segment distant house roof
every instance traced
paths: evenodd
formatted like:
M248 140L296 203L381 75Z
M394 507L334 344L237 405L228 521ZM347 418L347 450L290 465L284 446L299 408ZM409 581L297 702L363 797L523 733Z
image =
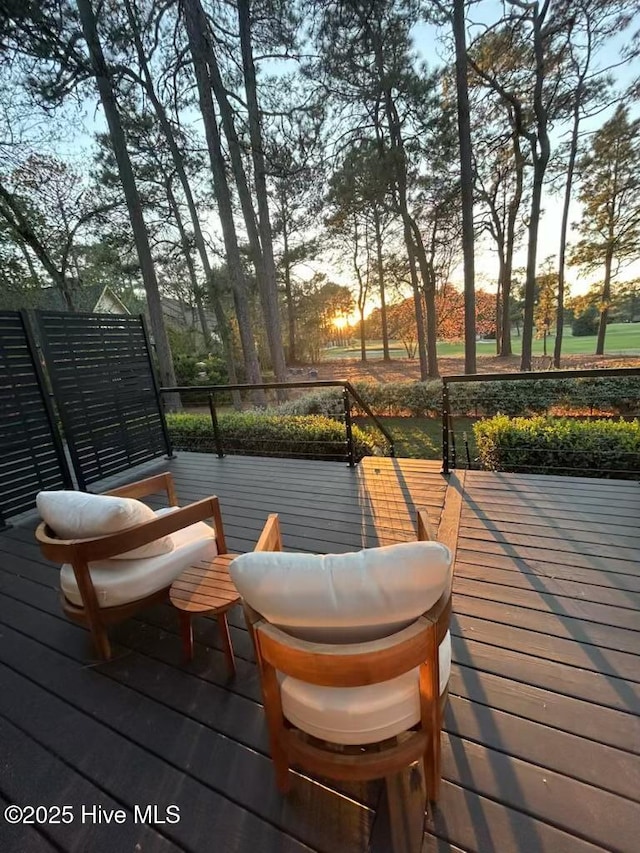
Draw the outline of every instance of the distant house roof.
M125 306L108 285L98 284L85 286L73 290L72 295L75 310L79 312L92 313L105 313L128 314L129 312ZM65 312L69 310L67 305L59 289L51 286L43 288L36 293L32 294L30 307L46 311L58 311Z
M196 307L167 296L161 296L161 303L164 317L167 322L175 327L190 328L200 331L200 323ZM217 323L215 315L205 309L205 314L210 330L214 331L217 327Z
M75 289L71 292L75 311L85 313L103 313L118 314L143 313L147 320L147 325L151 329L148 313L148 308L145 300L139 299L139 309L131 305L131 312L109 286L98 284ZM197 309L179 300L162 295L161 302L163 315L166 323L174 328L193 330L198 334L202 333ZM67 312L69 309L59 289L51 286L29 292L29 305L25 306L31 311L35 310ZM214 314L205 310L206 318L211 332L216 335L217 322Z

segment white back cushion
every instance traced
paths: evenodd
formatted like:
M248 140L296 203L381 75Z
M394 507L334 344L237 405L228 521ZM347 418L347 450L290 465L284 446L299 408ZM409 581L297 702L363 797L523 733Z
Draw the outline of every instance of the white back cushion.
M63 491L41 491L36 498L38 510L42 518L52 531L61 539L84 539L108 535L155 519L156 515L147 505L135 499L93 494L75 491L65 490ZM173 542L169 535L148 544L114 557L111 559L134 559L157 556L173 551Z
M170 534L174 546L171 553L135 560L107 560L90 563L89 570L100 607L112 607L143 598L171 584L185 569L202 561L210 562L217 554L215 531L205 523L199 522ZM81 606L82 600L72 566L64 563L60 573L60 581L63 594L71 603ZM164 515L173 509L157 510L156 516Z
M387 636L407 626L436 603L451 581L451 555L448 547L436 542L411 542L337 555L315 555L281 552L252 552L237 557L230 565L230 574L241 596L271 623L297 637L313 642L343 643L367 641Z

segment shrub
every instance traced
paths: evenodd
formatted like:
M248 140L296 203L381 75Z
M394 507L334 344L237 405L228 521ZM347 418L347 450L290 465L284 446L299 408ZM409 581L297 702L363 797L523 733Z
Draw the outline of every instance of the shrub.
M286 457L301 455L311 458L343 459L346 453L344 426L335 420L321 416L285 416L252 412L222 414L218 417L224 452L252 455L268 455ZM204 452L216 452L211 420L207 415L191 414L169 414L166 419L171 439L176 449ZM365 456L384 454L387 448L376 443L372 437L354 425L353 432L355 456L358 461Z
M270 414L299 416L304 415L321 415L327 417L341 417L344 412L341 388L329 388L306 394L296 399L284 403L272 410Z
M442 385L438 380L426 382L354 383L354 387L363 400L376 415L387 415L438 416L441 412ZM319 414L328 417L342 417L344 413L341 388L330 389L305 394L297 399L283 404L275 410L278 414L295 415ZM352 411L355 416L367 414L356 402L352 400Z
M457 384L450 385L451 410L454 414L485 415L506 414L512 417L545 413L553 409L609 413L624 415L640 414L640 377L586 378L567 379L511 380Z
M454 415L469 416L491 416L501 413L511 416L538 414L544 413L555 407L560 409L626 415L640 414L640 377L632 377L519 380L453 383L449 385L450 410ZM356 383L354 387L376 416L394 416L439 417L442 410L442 382L435 380L424 382ZM337 388L310 393L283 405L273 411L279 414L296 415L318 414L328 417L343 417L342 390ZM357 416L365 414L355 402L352 413Z
M177 386L218 385L228 384L228 374L224 359L216 355L211 355L200 358L190 355L180 354L174 357L174 366ZM183 394L183 401L185 405L190 405L206 403L208 399L207 392L188 392ZM227 399L228 395L218 395L217 400L221 402Z
M572 324L572 336L592 336L597 334L600 315L598 309L592 305L587 307L583 313L573 319Z
M489 470L506 471L525 471L529 473L553 473L600 477L605 476L636 478L640 475L640 421L606 420L582 420L575 418L556 418L544 416L511 419L504 414L474 424L474 434L482 467Z

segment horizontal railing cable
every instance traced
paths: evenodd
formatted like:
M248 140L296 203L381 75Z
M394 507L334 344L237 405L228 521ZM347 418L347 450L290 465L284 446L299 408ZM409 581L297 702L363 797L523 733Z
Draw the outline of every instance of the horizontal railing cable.
M224 440L218 419L214 396L237 392L250 394L255 391L277 391L299 389L319 389L338 388L343 390L343 412L330 415L331 419L345 424L345 440L323 439L282 439L283 443L295 444L340 445L346 449L342 457L353 467L355 463L356 452L354 443L351 407L351 398L373 423L383 436L388 446L388 451L391 456L395 455L394 438L349 381L339 380L313 380L297 381L284 382L242 383L219 385L209 384L163 387L158 390L161 395L172 394L206 394L212 425L212 433L218 457L224 456L224 449L236 448L239 440L233 439ZM320 454L308 454L303 451L292 451L291 455L296 457L325 458ZM265 455L267 446L278 440L264 437ZM176 445L180 443L179 429L176 433ZM248 455L249 451L242 450ZM277 415L277 408L273 413Z

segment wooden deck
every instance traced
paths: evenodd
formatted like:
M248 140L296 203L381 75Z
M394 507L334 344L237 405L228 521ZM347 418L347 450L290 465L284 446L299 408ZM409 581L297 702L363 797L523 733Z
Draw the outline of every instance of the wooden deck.
M549 853L637 852L640 845L640 484L628 482L461 472L447 483L433 463L370 459L353 471L340 464L233 457L222 459L183 452L177 459L130 473L129 480L158 469L172 469L182 503L215 492L221 499L229 549L250 550L269 512L280 512L285 548L335 552L411 538L413 506L426 506L443 539L457 546L453 632L453 668L445 731L442 799L427 825L422 852L455 851ZM86 632L64 620L57 599L57 571L39 556L31 520L0 533L0 804L72 805L75 822L12 828L0 817L0 851L47 851L164 851L384 853L390 849L379 784L334 788L299 775L286 801L275 790L255 665L240 613L230 616L239 675L230 682L214 620L198 617L194 663L183 666L176 615L167 604L115 629L115 659L106 664L93 663ZM134 806L180 807L179 823L140 824ZM124 824L82 822L81 806L124 809Z

